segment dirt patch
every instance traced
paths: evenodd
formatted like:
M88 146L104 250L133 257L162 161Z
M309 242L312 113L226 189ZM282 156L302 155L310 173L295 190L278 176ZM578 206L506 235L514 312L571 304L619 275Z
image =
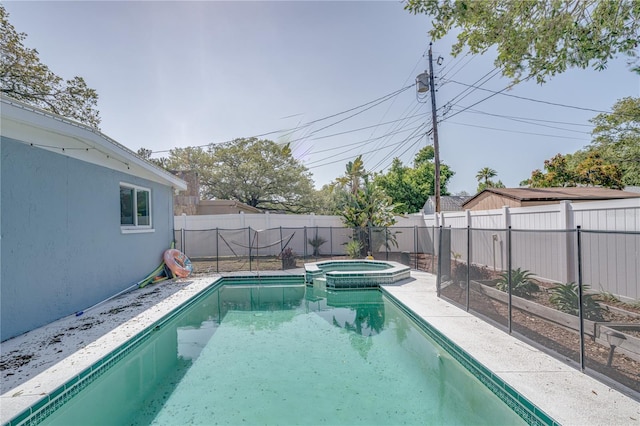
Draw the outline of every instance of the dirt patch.
M580 336L578 331L557 324L523 310L512 308L512 328L513 332L549 349L575 364L580 362ZM605 375L619 383L640 393L640 362L626 356L618 352L614 352L612 363L608 366L610 347L602 345L589 336L585 336L584 342L585 354L585 367ZM469 305L471 310L491 320L503 328L508 327L508 305L472 288ZM467 297L465 289L458 285L451 284L443 287L441 293L443 297L465 307ZM638 317L632 314L625 314L617 310L609 310L604 313L604 322L639 324ZM548 286L541 283L541 291L535 294L530 300L548 307L553 307L549 300L550 294Z
M50 346L62 342L62 337L66 336L65 335L65 333L61 333L54 336L47 342L47 346Z
M217 273L248 271L274 271L288 269L283 267L282 259L272 256L251 257L251 259L248 257L214 258L209 259L207 258L191 259L194 276L209 275ZM292 267L303 267L305 263L327 260L345 259L347 256L321 256L316 257L310 256L305 257L301 256L295 258L295 265ZM380 259L384 258L383 254Z
M137 296L136 300L144 300L150 297L154 297L160 294L160 288L155 288L154 290L146 293L143 293ZM139 306L141 305L137 305L135 306Z
M108 311L102 313L99 315L115 315L127 310L133 307L138 307L143 306L143 303L137 302L139 303L132 303L124 306L113 308Z
M36 358L35 354L19 354L18 351L13 351L6 355L9 355L0 362L0 371L10 370L13 371L19 369L19 368L28 364ZM9 372L5 375L8 376L15 374L12 372Z

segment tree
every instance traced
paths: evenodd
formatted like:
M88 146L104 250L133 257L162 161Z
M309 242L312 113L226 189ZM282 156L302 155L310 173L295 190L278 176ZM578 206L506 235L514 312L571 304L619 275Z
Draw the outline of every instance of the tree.
M577 174L579 182L587 186L597 186L615 189L623 189L622 178L622 172L618 165L609 163L602 158L598 152L591 152L587 157L576 166L575 173Z
M521 186L538 187L573 187L579 185L608 187L606 188L618 189L622 189L621 173L620 169L617 165L604 161L597 152L591 152L585 157L582 155L565 155L558 154L549 160L545 160L544 165L545 172L538 170L534 170L530 178L521 182Z
M608 61L618 55L625 55L635 62L640 38L640 7L637 0L604 1L600 0L529 0L525 1L505 0L407 0L405 8L413 14L424 13L432 16L432 29L428 32L435 41L455 29L459 31L451 53L455 56L462 52L466 45L471 53L483 53L493 46L497 49L496 67L502 69L502 73L516 82L524 78L535 78L540 84L547 78L563 72L570 67L604 69ZM636 65L633 70L640 73L640 68Z
M366 172L365 173L362 157L360 154L353 162L348 162L346 165L346 170L345 175L336 179L337 182L347 188L353 194L357 193L360 188L360 184L362 179Z
M25 47L22 42L26 39L26 33L18 33L8 20L9 15L5 10L4 6L0 5L0 91L10 97L51 112L80 122L95 128L99 128L100 120L99 113L97 109L98 93L93 89L89 88L83 78L77 76L65 81L40 62L37 50Z
M314 213L322 215L340 215L341 210L339 206L341 202L341 197L339 192L334 190L334 186L326 183L321 189L316 191L316 197L317 204Z
M490 181L491 178L497 176L497 172L495 170L488 167L485 167L478 171L476 175L476 179L480 182L484 181L485 184L488 185Z
M627 97L617 101L614 105L611 113L603 113L596 116L591 121L595 126L592 132L593 140L590 145L572 154L563 155L559 154L549 160L545 160L545 172L538 170L533 171L530 178L521 182L523 186L542 187L575 186L578 184L600 186L617 189L622 188L626 185L640 185L640 98Z
M380 231L370 232L371 228L386 228L392 226L396 222L393 211L394 206L390 197L374 182L370 173L365 170L360 156L346 165L345 174L332 183L331 187L338 202L338 206L345 226L352 228L354 233L353 239L360 243L361 256L378 249L381 244L395 241L385 230L383 238L379 239Z
M544 172L538 169L533 171L530 178L521 182L521 186L538 187L572 187L576 186L578 179L572 167L568 166L568 160L570 156L565 156L558 154L548 160L544 160Z
M477 189L477 193L481 192L484 190L488 188L505 188L505 185L499 179L497 182L491 181L493 180L489 180L485 183L486 182L480 182L478 185Z
M283 147L272 141L253 138L239 138L231 142L211 146L210 154L213 163L206 176L201 176L201 183L204 196L208 198L225 199L234 199L260 209L293 213L305 213L313 211L315 207L315 192L311 175L301 163L293 157L288 146Z
M153 151L149 149L142 147L135 153L142 158L156 165L161 168L168 169L167 163L168 159L163 157L159 158L151 158Z
M377 251L383 243L388 242L394 243L393 237L385 232L382 236L380 228L387 228L393 225L396 221L394 216L392 200L372 181L370 174L364 174L361 187L354 193L348 193L345 205L342 211L342 217L346 227L354 229L354 239L360 241L361 257L370 252Z
M495 170L488 167L484 167L476 173L476 178L479 183L477 189L478 193L482 191L487 188L503 188L506 186L499 180L496 182L492 181L491 178L497 176L497 172Z
M597 151L603 160L618 164L622 173L621 179L623 184L640 186L640 98L627 97L615 102L611 113L603 113L596 116L591 121L595 126L592 132L594 139L588 151Z
M434 148L430 146L426 146L419 151L415 158L413 167L404 166L400 159L394 158L391 166L386 174L376 174L374 181L391 198L394 205L394 212L399 214L420 212L429 196L434 194L435 179ZM446 187L454 172L445 164L441 163L440 172L441 195L448 195Z

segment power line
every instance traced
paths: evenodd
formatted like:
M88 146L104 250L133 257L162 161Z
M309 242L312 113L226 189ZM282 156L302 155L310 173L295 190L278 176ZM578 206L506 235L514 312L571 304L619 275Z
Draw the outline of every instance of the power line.
M422 125L406 129L398 130L379 136L375 138L369 138L364 140L343 145L336 147L328 148L316 151L311 151L310 154L317 154L325 152L333 151L356 145L358 146L365 145L366 143L385 138L405 132L412 131L424 125Z
M450 70L442 75L440 76L441 80L445 78L450 72L452 72L456 65L460 63L463 59L471 53L467 52L464 56L459 59ZM457 70L455 72L451 77L455 76L457 74L465 68L472 60L476 58L477 55L473 54L471 58Z
M356 132L369 129L380 126L388 124L396 123L407 120L411 118L420 117L425 115L428 113L421 113L398 119L389 121L382 123L377 124L358 128L345 131L317 137L309 139L309 141L313 141L332 137ZM306 137L295 139L287 142L295 142L300 141L306 138ZM370 139L370 140L375 140L379 138Z
M415 74L415 71L427 52L427 50L425 50L421 56L421 57L416 63L409 75L405 80L404 84L402 85L407 84L408 80L409 82ZM393 98L395 99L389 105L387 109L381 118L380 121L384 120L384 119L388 113L395 102L397 98ZM371 139L377 130L377 126L376 126L369 136Z
M342 151L338 154L345 154L356 149L368 141L360 141L362 142L345 145L348 146L358 145L353 148L350 148ZM380 148L374 148L370 149L367 153L375 152L376 151L381 150L389 146L394 146L392 145L388 145ZM412 129L413 131L406 139L411 137L412 134L424 127L424 124ZM320 159L308 162L307 164L313 164L327 160L324 158ZM341 149L346 146L341 146L334 149Z
M561 121L550 120L540 119L531 118L527 117L511 116L499 114L489 113L485 111L476 110L472 109L468 109L469 112L474 113L493 116L504 118L524 120L542 122L547 123L562 124L575 126L588 127L593 127L593 125L586 124L582 123L578 123Z
M417 145L420 141L423 135L418 135L420 136L419 138L415 138L415 141L410 145L399 155L394 156L394 158L399 158L399 159L408 151L412 148L416 147ZM383 169L382 170L386 169L388 167L386 166L381 168ZM380 161L376 166L376 167L380 165L381 165Z
M480 100L469 106L465 107L461 110L456 112L450 116L444 117L441 121L441 122L449 119L485 101L495 96L505 90L511 86L507 86L504 88L499 92L492 93L492 94Z
M583 131L571 129L539 123L533 122L529 119L525 118L513 117L497 114L489 113L482 112L469 109L468 111L474 113L496 117L505 119L526 124L531 125L543 127L550 128L563 131L576 133L590 135L592 133Z
M312 132L311 132L309 136L345 121L370 109L396 96L409 88L413 87L413 85L410 85L396 92L392 95L383 98L378 102L368 107L353 114L335 122L325 126Z
M392 128L391 130L394 131L403 126L405 121L411 118L425 115L428 113L413 114L420 106L412 101L407 106L401 115L403 118L399 120ZM373 149L383 146L388 140L388 138L379 140L374 146ZM364 152L363 155L367 155Z
M348 157L342 158L325 163L321 164L319 164L307 167L309 169L316 168L341 162L344 161L354 158L351 156ZM397 143L388 145L382 148L377 149L380 150L405 143L406 142L408 138L404 139L404 140ZM422 137L422 134L417 136Z
M363 107L380 101L378 104L388 100L412 87L413 87L413 84L397 90L381 97L360 105L319 119L313 120L295 128L283 129L267 132L247 137L250 138L257 138L274 134L299 130L299 129L310 126L312 124L332 118L358 109ZM214 144L213 142L205 144L187 147L185 148L202 148ZM169 152L174 148L167 150L162 150L152 151L152 154L163 153ZM234 139L215 143L218 144L233 142ZM332 124L332 126L354 116L351 116ZM331 126L331 125L313 132L312 134Z
M497 92L492 90L479 87L463 83L453 80L446 80L464 86L473 87L479 90L490 92L494 94L501 94L501 95L528 101L567 108L587 111L601 113L611 113L611 111L600 110L575 106L536 99L511 94L501 93L509 87L509 86Z
M451 124L461 125L464 126L480 128L504 132L522 134L550 137L565 139L580 140L584 140L584 138L581 138L565 136L546 134L537 133L503 129L486 126L475 125L466 123L454 122L448 122Z
M442 106L438 109L444 108L448 106L451 107L456 105L455 101L462 95L465 94L458 100L461 100L467 97L481 86L485 84L494 77L500 73L500 69L496 67L494 68L475 81L473 84L463 90L457 95ZM479 82L480 86L476 86ZM493 73L490 77L489 75Z
M417 136L422 137L423 135L418 133L432 123L425 123L417 128L408 136L404 140L400 142L400 145L404 145L403 144ZM370 168L376 169L383 165L383 164L391 159L394 153L393 152L389 152L380 160L373 166ZM433 130L432 126L427 133L427 135L432 134Z

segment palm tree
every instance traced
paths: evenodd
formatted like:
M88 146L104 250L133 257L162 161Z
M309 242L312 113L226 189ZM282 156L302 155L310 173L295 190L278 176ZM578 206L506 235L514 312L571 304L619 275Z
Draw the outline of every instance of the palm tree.
M488 167L485 167L478 171L477 175L476 173L476 178L480 183L483 179L485 185L488 186L490 181L490 178L497 176L497 172L495 170Z
M359 191L362 177L366 174L363 164L362 156L360 155L352 162L348 162L346 165L346 170L345 175L336 179L336 181L346 187L351 194L355 194Z

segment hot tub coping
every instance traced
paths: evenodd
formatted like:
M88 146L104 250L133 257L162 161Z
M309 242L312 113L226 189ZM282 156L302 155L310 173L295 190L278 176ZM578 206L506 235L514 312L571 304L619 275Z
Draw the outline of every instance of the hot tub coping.
M394 284L400 281L410 278L410 268L400 263L392 261L371 260L363 259L356 259L352 260L332 260L310 263L305 263L305 281L310 285L314 285L320 280L326 279L326 287L332 289L376 288L378 288L382 285ZM330 271L326 272L323 270L338 265L348 265L363 266L364 270L336 271ZM370 265L385 266L383 269L365 270Z

